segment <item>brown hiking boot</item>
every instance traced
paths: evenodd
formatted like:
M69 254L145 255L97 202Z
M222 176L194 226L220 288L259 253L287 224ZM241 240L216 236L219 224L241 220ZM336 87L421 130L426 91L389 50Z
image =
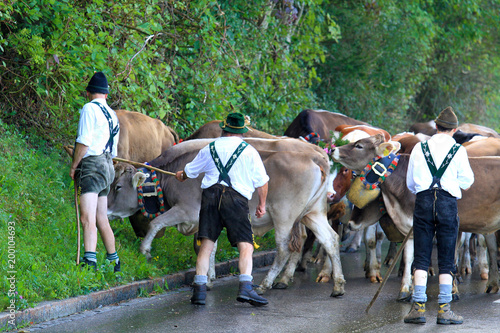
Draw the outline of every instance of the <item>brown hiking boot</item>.
M439 304L439 308L437 318L437 324L447 325L454 324L462 324L463 322L463 317L455 314L450 308L450 304L448 303L441 303L443 304Z
M412 307L410 311L404 318L404 322L407 323L420 324L424 324L426 323L425 312L425 303L416 302L412 302Z

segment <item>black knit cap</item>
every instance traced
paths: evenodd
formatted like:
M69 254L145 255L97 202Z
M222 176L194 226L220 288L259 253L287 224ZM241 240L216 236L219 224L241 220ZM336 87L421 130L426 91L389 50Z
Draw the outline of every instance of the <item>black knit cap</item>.
M108 94L109 92L107 79L103 72L96 72L92 77L89 82L86 88L87 91L91 93L97 93Z
M458 126L458 120L453 110L449 105L448 107L443 110L435 120L435 123L445 128L452 129L457 128Z

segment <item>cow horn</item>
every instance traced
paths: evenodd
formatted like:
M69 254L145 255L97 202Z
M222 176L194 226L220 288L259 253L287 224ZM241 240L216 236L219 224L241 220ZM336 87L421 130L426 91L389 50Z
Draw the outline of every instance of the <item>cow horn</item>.
M142 172L138 172L136 173L135 173L132 179L132 184L134 188L136 188L142 185L149 176L149 174L146 174Z

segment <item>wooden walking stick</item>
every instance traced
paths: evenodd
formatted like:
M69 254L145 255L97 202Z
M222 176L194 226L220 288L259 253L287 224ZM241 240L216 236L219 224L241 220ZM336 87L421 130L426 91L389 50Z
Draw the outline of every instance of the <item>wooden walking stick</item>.
M370 303L365 311L367 313L372 306L379 295L386 282L395 266L404 248L406 243L413 231L413 227L411 227L408 233L404 239L401 246L396 255L393 261L393 262L386 273L386 275L383 279L382 283L381 284Z
M121 158L116 157L112 159L115 161L129 163L129 164L146 168L152 170L154 170L161 173L173 176L176 176L176 173L171 172L167 171L154 167L153 166L141 163L128 160Z
M112 160L119 162L124 162L132 165L137 166L143 167L152 170L154 170L161 173L173 176L176 176L176 174L172 172L167 171L142 163L129 160L121 158L116 157ZM70 157L72 157L74 147L70 145L68 145L63 147Z
M80 239L80 223L81 225L80 218L79 210L78 195L78 187L75 181L74 185L75 195L75 202L77 230L77 252L76 265L78 266L80 262L80 246L81 248Z

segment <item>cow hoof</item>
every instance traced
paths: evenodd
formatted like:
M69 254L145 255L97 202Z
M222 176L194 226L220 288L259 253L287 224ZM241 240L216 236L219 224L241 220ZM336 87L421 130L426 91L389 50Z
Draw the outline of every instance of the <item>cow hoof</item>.
M357 249L350 247L349 247L344 251L347 253L354 253L358 251Z
M320 275L316 278L316 282L319 283L327 283L331 280L330 279L328 276Z
M341 291L335 290L331 293L330 297L342 297L344 295L344 291Z
M453 301L457 301L461 298L460 297L458 293L453 293L452 295L452 299Z
M288 287L288 285L287 284L282 282L277 282L279 283L275 283L272 287L274 289L287 289Z
M411 292L401 292L398 297L397 300L399 302L410 302L411 300Z
M392 264L393 263L393 259L392 258L388 260L386 260L384 261L384 265L390 267Z
M262 286L258 286L253 288L255 292L259 295L263 295L265 292L266 290L267 289Z
M305 272L306 270L306 268L301 266L297 266L295 271L298 272Z
M499 291L499 287L497 286L488 286L485 291L487 293L491 293L495 294Z
M488 280L489 276L489 274L487 273L482 273L480 274L481 280Z

